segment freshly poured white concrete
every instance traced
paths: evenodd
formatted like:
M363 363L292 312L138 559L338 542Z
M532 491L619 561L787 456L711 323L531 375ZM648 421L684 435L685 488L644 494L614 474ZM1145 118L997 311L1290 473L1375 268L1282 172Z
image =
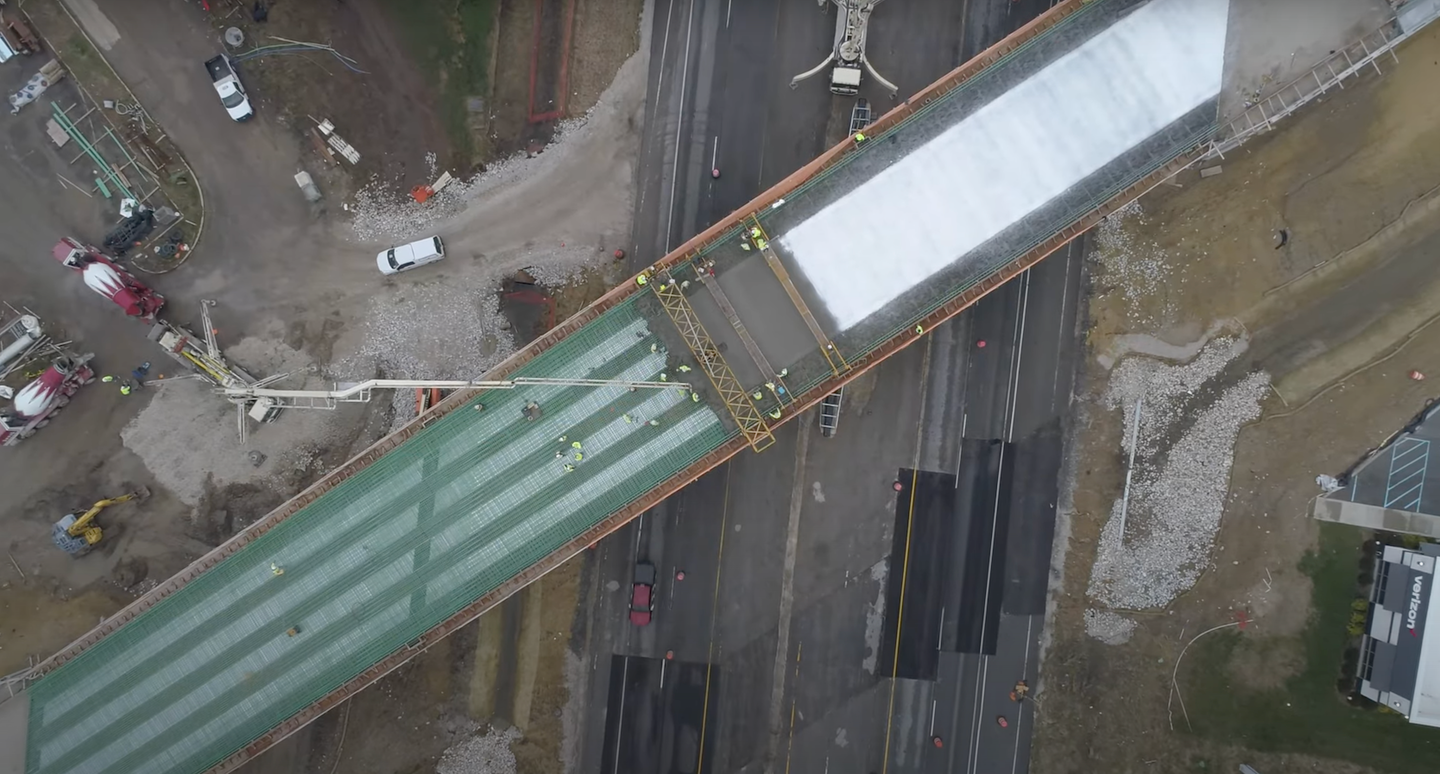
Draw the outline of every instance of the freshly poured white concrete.
M1216 95L1220 91L1229 0L1153 0L979 110L778 238L842 329L853 326L1141 142Z

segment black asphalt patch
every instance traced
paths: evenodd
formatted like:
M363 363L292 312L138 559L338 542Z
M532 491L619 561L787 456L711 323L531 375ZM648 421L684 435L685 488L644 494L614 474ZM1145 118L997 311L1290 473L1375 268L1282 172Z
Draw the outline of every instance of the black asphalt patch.
M1013 497L1004 510L1011 515L1005 554L1005 583L1003 607L1005 613L1015 615L1044 615L1055 524L1055 514L1063 446L1063 429L1058 416L1037 429L1031 436L1013 443L1013 462L1007 458L1006 465L1014 470L1017 481L1011 488Z
M1015 466L1012 446L999 440L966 439L963 443L957 491L957 502L963 515L963 542L952 555L962 557L958 591L947 608L956 624L954 652L994 655L1003 593L1011 510L1011 488Z
M717 718L719 668L700 663L690 663L614 655L612 659L601 769L601 774L690 774L709 769L715 744L702 744L702 733L707 720ZM707 696L709 704L708 719L706 710Z
M878 664L880 674L911 679L934 680L938 671L939 637L945 592L950 575L950 547L954 539L956 492L954 475L902 469L897 479L903 487L897 494L896 521L887 590L886 612Z

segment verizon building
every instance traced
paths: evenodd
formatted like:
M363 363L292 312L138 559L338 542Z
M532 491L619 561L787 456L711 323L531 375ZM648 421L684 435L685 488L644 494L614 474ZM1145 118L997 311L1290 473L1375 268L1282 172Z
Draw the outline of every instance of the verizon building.
M1369 631L1364 638L1358 673L1361 680L1361 694L1404 715L1413 723L1440 727L1440 621L1440 614L1433 618L1429 615L1440 545L1424 544L1416 551L1387 545L1377 566L1376 579L1372 590Z

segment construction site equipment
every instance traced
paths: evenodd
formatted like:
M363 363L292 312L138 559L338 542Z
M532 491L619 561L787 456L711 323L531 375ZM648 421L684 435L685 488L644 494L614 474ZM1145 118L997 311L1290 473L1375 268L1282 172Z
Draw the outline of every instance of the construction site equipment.
M26 105L32 102L50 86L64 78L65 72L56 60L51 59L16 92L8 96L12 115L17 114Z
M39 39L24 20L19 15L8 13L0 13L0 33L5 40L6 45L12 52L28 55L41 51L42 47Z
M263 385L291 375L283 374L260 381L227 360L219 348L214 324L209 310L217 303L213 300L201 300L202 325L205 332L203 350L197 342L197 336L187 328L160 319L156 320L147 337L161 346L167 355L191 371L199 378L221 389L247 389ZM261 424L276 421L283 407L265 396L247 400L231 398L241 411L237 419L237 430L242 440L246 437L245 416Z
M736 377L677 284L671 281L653 283L654 292L694 356L701 365L746 441L757 453L770 447L775 441L772 431Z
M868 101L864 98L859 98L852 109L849 130L849 135L854 135L871 123L872 115Z
M751 233L756 235L754 241L776 278L781 284L818 344L821 352L835 375L850 370L851 366L825 333L803 299L779 257L770 245L770 236L765 230L758 217L751 215Z
M143 500L149 497L149 490L142 486L136 490L113 498L103 499L94 503L90 508L82 513L74 512L65 515L52 526L52 539L56 546L73 557L83 556L103 540L103 529L94 521L100 512L111 506L134 500Z
M303 170L295 174L294 179L307 202L316 203L322 199L322 195L309 173Z
M47 425L55 414L65 407L80 387L95 380L94 372L88 365L94 354L76 355L55 349L55 360L40 376L18 391L0 385L0 398L11 399L9 409L0 409L0 446L13 446L30 437L39 429Z
M0 378L6 376L17 367L31 359L31 355L43 346L49 339L44 333L39 318L28 310L23 314L6 304L11 316L0 330Z
M481 380L405 380L373 379L361 382L335 383L332 390L293 390L271 389L267 385L284 377L273 377L253 384L220 387L215 391L238 403L249 403L269 400L276 411L286 408L334 409L341 403L360 403L369 402L375 390L397 390L513 389L525 386L556 386L615 387L630 389L691 389L689 384L670 381L637 381L594 379L542 378L518 377L512 380L485 381Z
M165 302L164 297L146 285L95 248L86 246L72 238L64 237L52 249L52 255L57 261L81 274L85 285L121 307L127 315L146 321L154 321Z
M128 215L107 233L102 243L105 248L110 250L118 257L124 257L129 250L139 246L154 230L156 226L155 211L148 209L139 209Z
M500 391L485 394L486 412L457 396L363 451L288 502L27 672L30 721L25 742L34 774L57 774L104 767L168 774L192 774L206 764L230 771L339 706L556 567L748 447L748 440L713 411L656 390L612 396L557 388L568 400L547 399L545 421L526 423L517 416L525 395ZM1097 189L1035 226L1034 240L992 256L992 273L969 284L934 288L934 304L896 306L894 328L847 337L845 349L855 371L831 377L817 357L794 377L797 411L913 343L916 323L930 330L1192 162L1200 135L1190 130L1136 145L1136 163L1108 167ZM653 378L668 362L648 349L657 335L672 335L654 313L651 289L631 281L600 298L500 366L492 378L602 373ZM966 104L975 92L956 87L998 60L997 81L1033 73L1056 48L1029 41L1093 36L1093 21L1128 3L1064 3L868 128L878 138L895 136L902 151L952 124L938 108ZM810 212L826 206L836 191L851 190L874 174L845 141L756 200L767 204L783 196ZM703 251L729 261L748 212L725 218L654 264L657 275ZM563 409L582 420L587 459L568 475L553 454L565 447L551 418ZM926 227L918 212L904 212L882 226L889 231ZM278 583L267 571L275 559L291 564ZM77 727L104 745L74 743ZM144 664L117 679L116 663ZM636 412L639 397L653 401L653 411ZM289 626L304 630L293 639L278 636ZM595 442L596 427L609 437Z
M843 387L824 398L820 404L819 417L819 425L823 437L833 437L838 427L838 422L841 410L843 395Z
M818 74L831 66L830 92L844 96L858 96L862 78L862 69L887 90L893 100L899 88L878 74L865 55L865 49L868 23L874 8L881 0L831 0L837 7L836 33L832 52L815 67L794 77L790 84L792 89L797 87L799 83ZM820 5L824 6L824 0L820 0Z

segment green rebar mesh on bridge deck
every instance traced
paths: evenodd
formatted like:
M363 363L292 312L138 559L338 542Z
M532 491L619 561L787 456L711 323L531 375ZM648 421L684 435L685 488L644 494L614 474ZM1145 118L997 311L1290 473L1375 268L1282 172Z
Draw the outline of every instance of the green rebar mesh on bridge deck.
M31 687L31 714L26 770L34 774L130 773L187 774L210 767L507 581L724 443L729 434L709 404L692 402L679 388L658 390L536 386L484 394L440 419ZM666 365L666 353L632 300L613 309L528 363L516 375L653 380ZM540 419L527 421L520 412L529 400L541 405Z

